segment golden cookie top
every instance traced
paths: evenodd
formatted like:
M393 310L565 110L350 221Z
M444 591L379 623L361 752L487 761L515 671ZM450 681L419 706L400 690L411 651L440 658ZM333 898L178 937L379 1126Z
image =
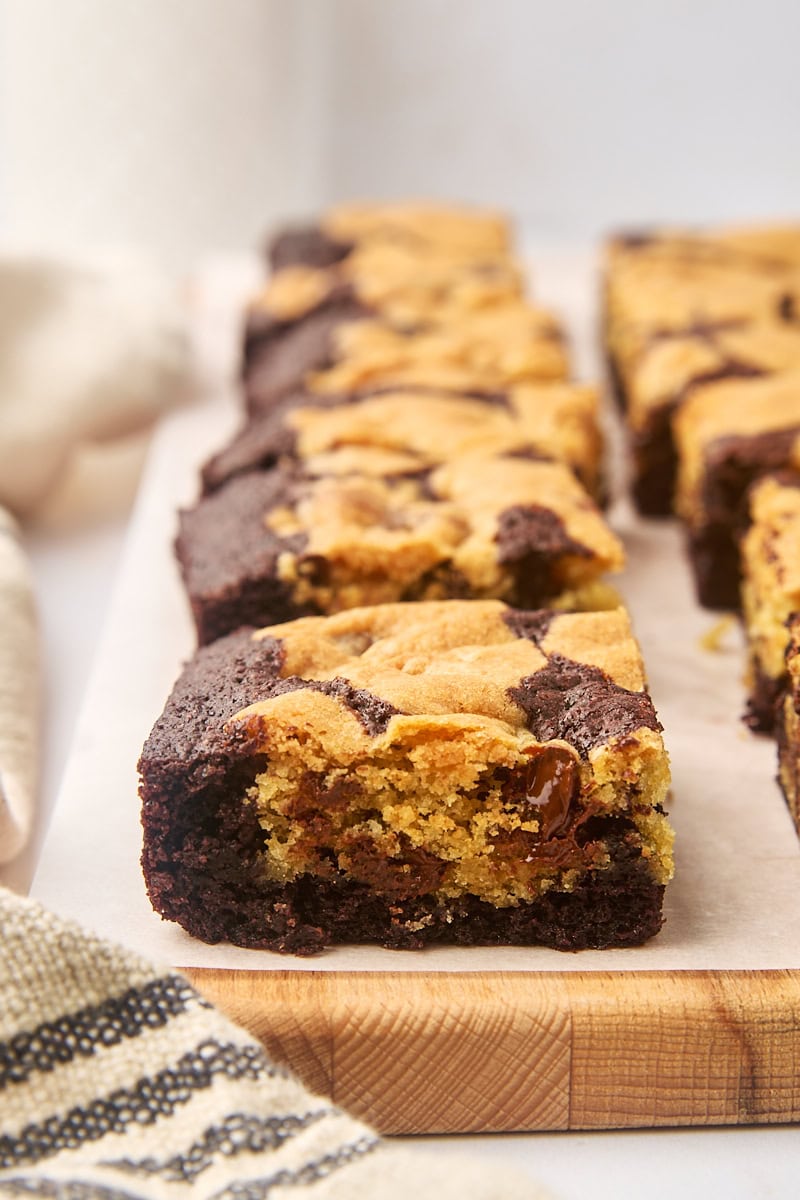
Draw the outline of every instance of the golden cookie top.
M427 724L440 735L449 727L454 735L483 731L487 737L516 739L522 730L541 741L564 740L581 756L640 729L657 730L658 726L646 689L640 654L624 610L582 614L519 613L496 601L450 601L354 609L331 617L307 618L263 629L253 636L278 644L281 680L305 681L306 685L274 692L233 716L234 722L264 719L301 726L322 744L336 740L340 758L343 744L355 754L371 739L409 733L409 721L420 737ZM379 720L358 720L358 706L369 699L384 704ZM578 713L573 711L581 687L585 698L594 700ZM324 686L339 681L353 689Z
M322 217L319 223L325 234L337 241L357 243L374 239L389 239L423 247L431 245L466 254L507 253L510 249L510 231L507 218L494 210L451 206L427 202L383 203L345 203L330 209Z
M266 287L251 303L251 313L281 321L295 321L323 304L347 295L391 322L401 327L438 323L469 312L522 296L524 289L521 267L506 254L491 254L478 258L462 256L445 248L430 248L422 252L417 248L390 242L367 242L359 246L345 259L329 267L290 266L276 272Z

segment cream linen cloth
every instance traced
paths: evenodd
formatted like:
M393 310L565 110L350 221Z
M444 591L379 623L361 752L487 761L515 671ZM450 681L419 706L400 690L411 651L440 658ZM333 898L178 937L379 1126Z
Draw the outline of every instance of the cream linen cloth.
M158 273L135 261L106 267L17 258L0 259L0 863L18 854L31 830L35 797L39 674L32 583L11 512L21 519L32 517L61 479L77 450L88 443L107 442L142 429L186 391L189 359L185 312L174 287Z
M0 1196L82 1200L372 1200L536 1200L544 1195L530 1179L507 1169L447 1153L434 1157L395 1147L321 1097L312 1094L267 1056L263 1047L204 1000L181 975L157 967L50 914L35 903L0 889Z

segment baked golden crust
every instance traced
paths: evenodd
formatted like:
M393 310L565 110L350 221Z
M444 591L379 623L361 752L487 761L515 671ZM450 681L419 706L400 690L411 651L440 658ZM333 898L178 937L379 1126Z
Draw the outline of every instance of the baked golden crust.
M320 227L329 238L345 243L359 243L374 239L405 242L423 249L429 246L441 247L466 255L500 254L509 252L511 237L508 218L494 210L445 205L428 202L370 203L339 204L325 212L320 220Z
M643 345L627 375L628 421L633 430L644 427L656 409L685 402L690 392L724 376L771 374L786 370L800 369L800 327L761 320L750 323L722 323L718 326L703 326L654 337Z
M400 328L441 323L469 312L521 297L523 293L522 271L516 261L507 255L488 255L483 259L465 258L446 249L430 248L424 252L396 243L368 242L359 246L345 259L327 268L292 266L276 272L266 287L251 302L250 313L286 322L299 319L328 300L334 299L346 291L367 309Z
M604 573L620 570L624 561L623 547L569 470L556 463L481 452L454 454L429 473L415 457L366 446L352 446L305 459L305 479L293 487L290 501L264 514L267 527L282 539L300 539L300 549L286 549L278 558L278 577L292 589L295 602L327 613L361 604L378 604L413 596L420 599L446 598L454 585L471 598L492 597L520 602L531 587L530 600L555 599L568 592L575 603L582 588L592 587Z
M602 443L599 427L597 389L589 385L553 384L549 385L519 385L494 401L449 394L430 387L422 394L397 389L329 409L303 405L287 413L286 424L296 435L296 454L304 460L346 446L379 448L403 456L393 470L418 470L439 465L459 455L472 452L501 453L529 450L566 464L595 495L600 487Z
M521 382L566 379L569 374L568 356L559 325L549 312L514 299L475 311L466 311L456 323L439 323L410 337L384 322L364 320L344 323L334 332L331 368L309 374L304 384L311 392L342 393L369 390L377 385L398 387L420 385L447 388L453 391L500 391Z
M605 333L613 384L628 421L633 462L632 492L636 505L645 515L666 515L673 510L678 465L672 415L700 389L722 379L753 378L770 373L800 368L800 225L694 232L679 230L660 230L614 239L607 248L605 288Z

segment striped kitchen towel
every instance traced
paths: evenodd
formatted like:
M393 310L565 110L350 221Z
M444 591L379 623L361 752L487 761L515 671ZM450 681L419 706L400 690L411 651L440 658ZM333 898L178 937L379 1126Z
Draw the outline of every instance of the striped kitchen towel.
M529 1178L455 1155L429 1156L392 1145L326 1100L312 1094L269 1058L260 1044L218 1012L180 974L165 971L54 916L35 903L0 889L0 1197L42 1197L51 1200L167 1200L172 1197L226 1200L428 1200L535 1200L543 1194Z

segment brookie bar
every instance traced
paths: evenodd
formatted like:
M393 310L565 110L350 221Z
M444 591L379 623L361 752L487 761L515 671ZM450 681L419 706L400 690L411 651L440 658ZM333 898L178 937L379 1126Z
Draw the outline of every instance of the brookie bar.
M407 600L493 597L524 607L603 608L615 602L600 577L623 566L622 547L581 485L565 465L514 451L493 453L477 450L450 455L444 442L438 464L412 450L377 444L334 445L302 459L284 460L270 470L237 475L182 515L176 549L201 644L243 625L269 623L311 613L329 613L360 605ZM437 445L429 427L429 445Z
M266 413L247 422L228 444L205 464L202 474L204 492L214 491L232 476L272 466L282 458L308 458L348 445L369 446L397 454L413 454L413 470L428 469L458 454L475 450L512 452L564 462L597 500L603 499L602 445L596 388L586 385L556 383L519 385L504 392L457 395L432 386L389 390L373 395L312 394L300 390Z
M788 624L790 617L800 610L800 475L785 474L764 477L754 485L748 498L749 528L742 542L742 604L748 643L748 724L757 731L772 733L787 684L786 653L790 638Z
M677 470L671 419L686 399L707 383L725 378L748 377L799 365L800 323L797 318L797 298L800 293L800 226L723 231L716 234L658 233L616 238L608 248L605 293L605 337L610 368L618 398L628 417L634 466L633 493L639 510L648 515L665 515L671 511Z
M454 325L464 316L507 303L521 304L523 288L521 270L509 257L492 257L479 261L463 261L439 250L422 256L403 247L378 243L361 247L344 261L328 268L290 267L276 273L247 309L244 344L244 381L249 407L262 409L305 380L306 374L334 367L341 352L342 329L367 318L399 331L412 333ZM550 356L559 349L548 330Z
M797 469L800 464L800 371L793 371L762 378L726 380L706 386L684 404L673 420L680 463L676 507L686 523L698 597L707 608L740 608L740 539L748 526L747 493L750 485L762 476L781 469Z
M497 602L454 602L372 607L233 635L199 651L179 680L140 760L145 879L155 910L203 940L307 954L338 942L369 942L415 949L431 943L544 945L565 949L638 945L660 929L663 890L672 873L672 832L661 808L669 787L668 760L624 610L587 614L514 611Z
M252 416L268 412L286 393L291 381L312 395L360 394L381 389L407 387L432 387L451 391L494 394L517 384L567 380L570 372L566 345L560 327L551 314L520 300L505 300L440 324L432 321L422 328L398 329L385 321L365 318L349 319L346 308L340 320L325 320L319 341L312 337L298 341L294 327L251 352L244 380L246 409ZM286 356L286 338L294 346L290 362Z

